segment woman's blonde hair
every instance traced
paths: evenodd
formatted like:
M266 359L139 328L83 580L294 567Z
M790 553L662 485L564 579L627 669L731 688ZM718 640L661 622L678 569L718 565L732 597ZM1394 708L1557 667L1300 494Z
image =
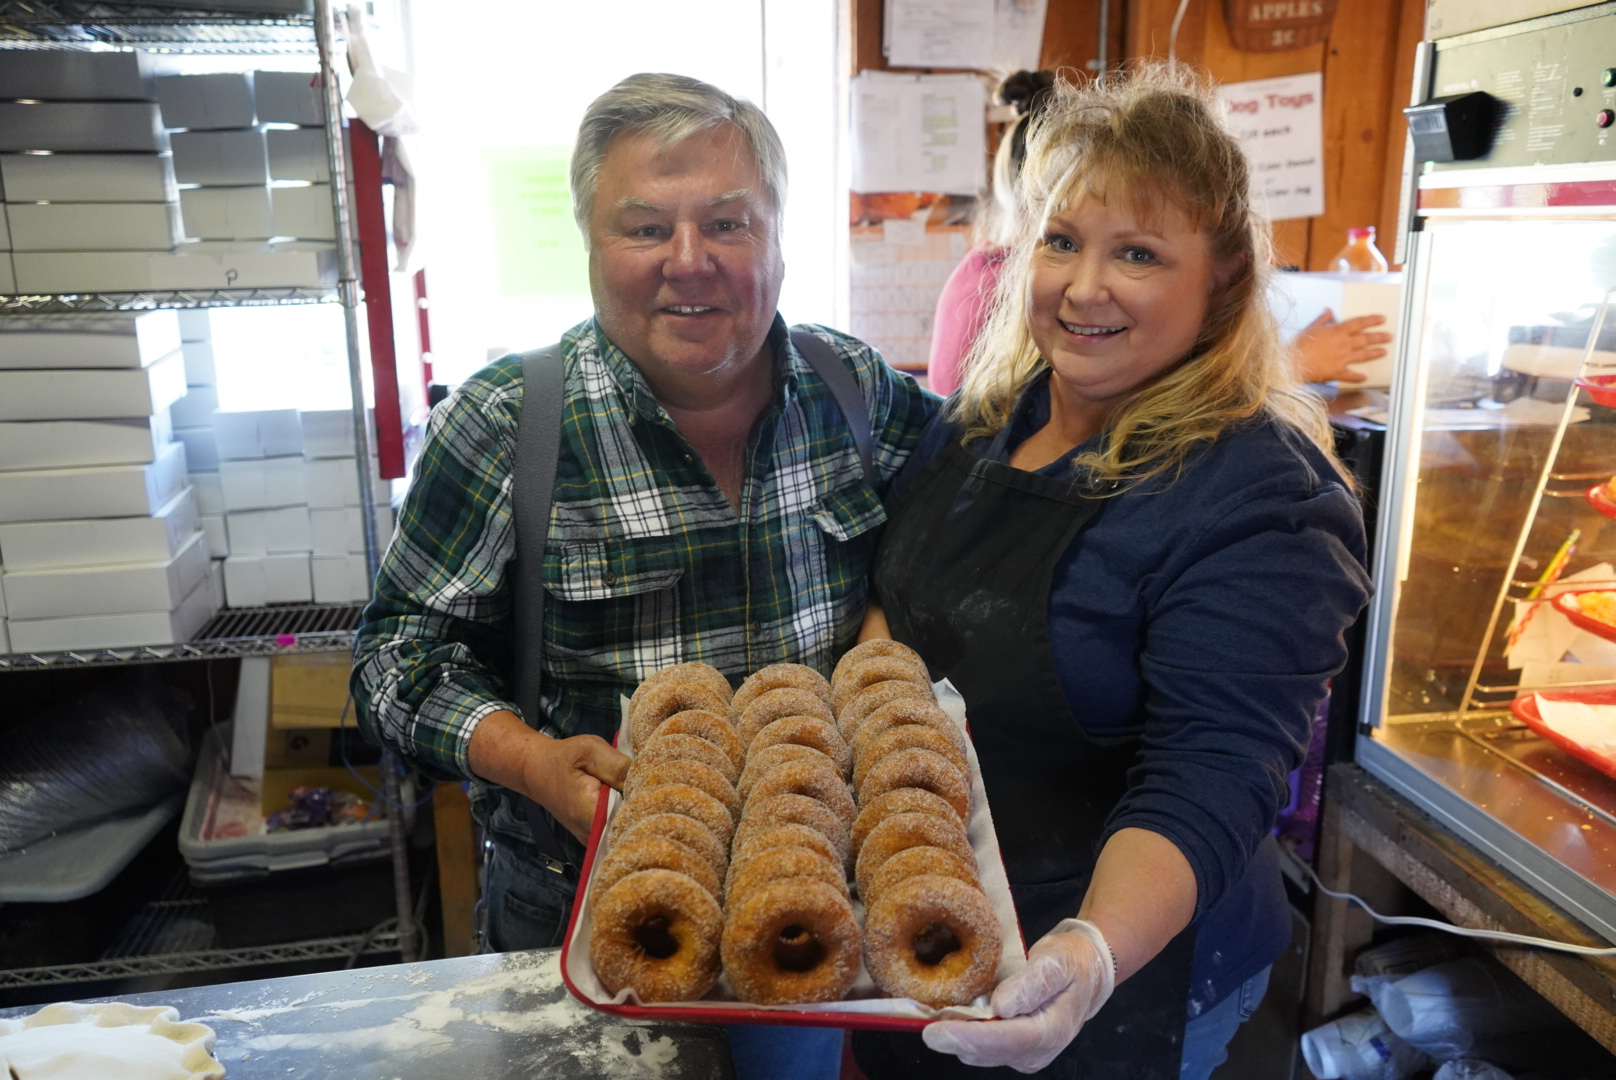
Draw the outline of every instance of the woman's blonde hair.
M1233 426L1268 416L1291 425L1314 442L1350 484L1350 475L1337 460L1322 400L1299 384L1266 299L1271 253L1270 229L1251 204L1248 160L1222 120L1222 111L1206 78L1185 68L1145 63L1080 86L1060 81L1032 130L1017 192L1022 225L1001 276L992 312L967 357L964 385L951 407L951 418L967 427L966 439L993 435L1005 426L1022 392L1049 369L1031 335L1024 305L1032 263L1047 215L1088 197L1106 204L1120 198L1141 221L1151 222L1166 208L1177 208L1207 239L1222 288L1212 296L1202 331L1183 361L1144 387L1110 418L1102 447L1079 456L1076 465L1113 492L1183 468L1190 456Z

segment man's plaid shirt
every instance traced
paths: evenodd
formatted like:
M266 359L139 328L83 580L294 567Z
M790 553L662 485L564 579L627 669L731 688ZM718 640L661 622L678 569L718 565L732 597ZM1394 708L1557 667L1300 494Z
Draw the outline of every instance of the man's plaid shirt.
M937 408L937 399L888 367L870 347L830 329L808 326L852 368L870 410L876 478L866 478L845 419L831 394L796 350L778 316L769 338L777 359L777 397L752 434L740 510L736 512L655 399L635 365L589 320L563 335L567 402L544 567L545 663L540 692L548 723L564 734L594 733L610 739L618 726L618 697L658 668L694 659L710 663L735 680L770 663L795 660L825 671L854 640L866 601L867 570L884 512L880 499ZM495 710L512 709L512 583L505 572L516 552L510 489L523 387L520 359L508 356L474 375L434 412L421 458L358 636L353 689L362 730L436 776L470 779L466 749L477 721Z

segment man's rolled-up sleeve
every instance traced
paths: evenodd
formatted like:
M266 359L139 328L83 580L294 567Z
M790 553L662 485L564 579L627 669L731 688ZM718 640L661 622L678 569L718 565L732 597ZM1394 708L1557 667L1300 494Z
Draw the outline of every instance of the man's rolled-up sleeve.
M358 636L351 686L360 730L370 741L395 750L427 774L442 779L472 779L466 754L474 729L484 716L499 710L515 710L505 678L511 663L511 601L505 572L514 552L514 530L509 494L516 424L520 408L519 362L504 361L477 373L435 410L397 528L385 554Z

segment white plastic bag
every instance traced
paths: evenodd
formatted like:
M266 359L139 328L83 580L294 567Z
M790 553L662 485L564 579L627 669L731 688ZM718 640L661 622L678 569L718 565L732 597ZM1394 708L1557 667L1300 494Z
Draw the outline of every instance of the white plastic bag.
M1495 1066L1476 1059L1467 1058L1448 1062L1442 1065L1434 1075L1433 1080L1514 1080L1511 1076Z
M1397 1037L1374 1009L1365 1009L1302 1034L1301 1047L1307 1066L1319 1080L1400 1080L1431 1064L1426 1055Z
M1502 970L1473 957L1434 966L1401 978L1352 977L1352 990L1367 994L1388 1026L1400 1038L1441 1062L1473 1056L1504 1060L1512 1055L1499 1052L1512 1038L1543 1023L1541 1000Z

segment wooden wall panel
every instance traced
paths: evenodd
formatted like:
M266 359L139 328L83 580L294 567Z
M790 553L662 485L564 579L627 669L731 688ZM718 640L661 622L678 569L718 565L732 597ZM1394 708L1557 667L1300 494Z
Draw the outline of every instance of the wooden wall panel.
M1401 110L1410 103L1415 52L1424 35L1425 4L1412 0L1404 0L1394 50L1394 67L1388 104L1386 141L1387 151L1378 224L1380 247L1389 260L1397 260L1395 248L1401 210L1404 156L1407 139L1407 122Z

